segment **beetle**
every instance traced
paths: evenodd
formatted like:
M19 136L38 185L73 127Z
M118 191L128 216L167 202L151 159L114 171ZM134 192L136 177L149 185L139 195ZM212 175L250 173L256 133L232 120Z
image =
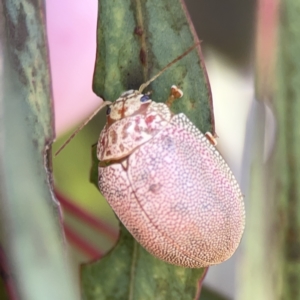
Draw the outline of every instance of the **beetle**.
M215 147L215 139L211 133L203 134L183 113L173 114L170 108L173 101L184 94L178 87L172 86L169 98L165 104L152 101L150 95L143 93L144 89L170 66L194 49L196 44L170 63L137 90L126 91L113 103L105 101L84 124L77 129L56 153L56 156L69 142L103 107L107 105L107 122L100 134L97 146L97 156L99 160L98 175L98 185L101 192L125 227L146 250L163 261L179 266L193 268L200 268L221 263L231 257L239 245L245 227L245 213L243 196L234 175Z
M174 116L167 104L154 102L148 94L144 94L140 91L130 90L125 92L107 108L107 122L100 135L97 147L97 156L99 160L98 177L99 189L124 225L144 248L159 259L178 266L193 268L205 267L223 262L234 253L240 242L244 228L245 218L243 196L232 172L214 146L182 112ZM168 103L184 94L176 86L172 86Z

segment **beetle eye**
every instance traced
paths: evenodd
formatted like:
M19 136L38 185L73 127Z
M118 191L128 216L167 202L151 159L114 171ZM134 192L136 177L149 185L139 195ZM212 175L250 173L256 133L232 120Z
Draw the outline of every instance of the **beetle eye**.
M109 106L108 106L106 111L106 115L109 115L111 111L111 107Z
M147 95L143 95L140 99L141 102L145 102L149 100L151 98Z

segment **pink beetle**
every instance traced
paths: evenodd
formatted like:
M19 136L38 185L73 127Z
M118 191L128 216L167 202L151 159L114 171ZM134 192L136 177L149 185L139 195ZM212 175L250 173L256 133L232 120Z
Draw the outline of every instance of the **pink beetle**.
M131 90L124 93L112 104L107 109L107 123L100 135L97 148L97 154L99 161L99 189L124 225L142 246L156 257L169 263L184 267L199 268L221 263L232 256L240 242L244 228L245 218L243 196L231 171L212 143L189 120L183 113L173 115L167 104L153 102L148 95L137 91ZM174 98L183 93L173 85L170 96Z

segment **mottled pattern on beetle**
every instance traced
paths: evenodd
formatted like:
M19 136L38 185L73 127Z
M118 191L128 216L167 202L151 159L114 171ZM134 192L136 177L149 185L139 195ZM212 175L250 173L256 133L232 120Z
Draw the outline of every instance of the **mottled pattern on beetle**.
M159 258L173 264L188 267L203 267L219 263L229 258L236 249L240 241L244 227L244 211L243 198L239 188L230 170L222 158L201 132L188 120L184 114L174 115L171 122L154 137L146 143L136 149L128 158L128 169L126 173L120 164L113 164L105 168L99 168L99 188L123 223L138 241L150 252Z
M147 111L148 114L157 114L161 115L164 119L169 120L171 119L172 114L169 108L166 104L162 103L151 102L151 103L148 108Z
M152 102L146 106L148 106L146 111L141 114L126 117L110 125L106 125L100 135L97 147L97 156L100 161L120 159L129 155L134 149L148 141L163 128L165 127L170 120L171 116L170 110L168 108L165 104ZM129 101L134 100L134 102L140 101L139 99L140 94L137 98L129 99L124 102L124 106ZM137 110L141 106L136 106ZM136 110L131 111L132 113Z
M144 103L140 102L140 98L144 95L138 92L138 91L131 90L122 94L121 97L116 100L111 106L110 118L114 120L120 120L120 119L125 117L130 116L135 112L139 110L141 106L146 103Z
M137 110L138 112L139 108L145 103L141 103L140 100L140 99L143 95L141 94L134 97L127 99L124 103L124 108L125 114L124 112L124 117L127 117L133 115ZM151 101L150 98L147 102Z

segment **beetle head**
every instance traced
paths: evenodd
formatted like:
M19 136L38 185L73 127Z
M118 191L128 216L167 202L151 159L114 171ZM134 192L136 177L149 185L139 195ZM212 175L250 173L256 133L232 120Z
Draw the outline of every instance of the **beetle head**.
M113 103L107 107L107 116L108 120L107 121L109 125L115 122L124 118L132 116L143 113L147 108L152 101L148 94L143 94L138 91L134 90L130 90L121 94L121 96Z

